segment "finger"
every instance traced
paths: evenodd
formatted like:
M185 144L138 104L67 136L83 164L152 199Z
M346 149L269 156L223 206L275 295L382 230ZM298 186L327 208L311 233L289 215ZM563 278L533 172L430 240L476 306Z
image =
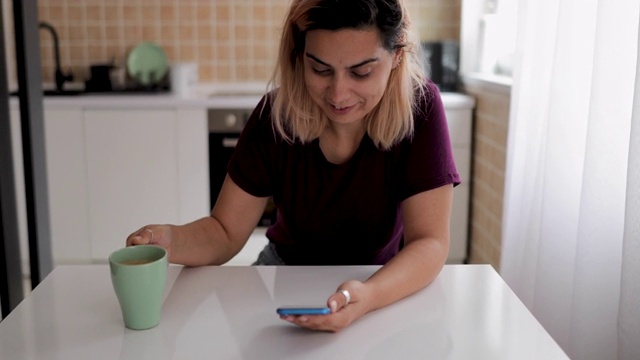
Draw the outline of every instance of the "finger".
M127 246L142 245L148 244L149 243L149 239L148 239L142 234L136 234L127 239Z
M142 228L129 236L126 241L127 246L140 245L150 244L152 240L153 234L150 230L146 228Z
M303 327L309 329L314 330L329 331L336 332L339 328L326 318L331 315L303 315L299 316L284 316L280 318L295 325Z
M306 319L306 321L300 321L295 324L308 329L319 331L324 331L335 332L340 331L341 327L334 323L330 321L325 321L319 322L312 319Z
M328 305L333 313L347 306L350 301L351 303L351 294L348 290L344 289L339 289L336 293L332 294L328 301Z

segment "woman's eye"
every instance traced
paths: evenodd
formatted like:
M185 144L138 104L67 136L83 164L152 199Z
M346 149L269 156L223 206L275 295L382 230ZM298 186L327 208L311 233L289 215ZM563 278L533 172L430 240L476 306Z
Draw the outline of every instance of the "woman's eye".
M366 78L372 73L370 72L362 73L360 72L354 72L352 73L355 78L362 79Z
M331 71L330 69L322 69L312 68L314 73L321 75L329 75Z

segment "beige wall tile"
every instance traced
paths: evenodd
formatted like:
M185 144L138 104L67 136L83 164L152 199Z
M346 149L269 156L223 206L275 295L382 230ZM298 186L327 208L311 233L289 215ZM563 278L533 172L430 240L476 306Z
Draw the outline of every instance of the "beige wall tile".
M196 28L194 24L185 23L181 23L178 28L178 41L182 42L185 41L196 41Z
M178 21L181 23L193 23L196 18L197 10L196 6L193 5L195 4L186 3L185 4L181 4L177 7L178 15Z
M180 53L178 57L180 62L181 61L188 62L196 61L197 59L197 54L196 47L193 45L182 45L182 42L179 48Z
M135 5L130 5L128 4L123 6L123 10L121 15L123 20L125 24L130 24L137 23L142 19L140 6Z
M66 57L67 66L80 68L89 66L88 61L100 55L126 60L127 52L140 41L154 41L165 49L170 61L196 61L200 66L200 80L204 82L229 81L267 81L275 63L281 26L289 0L249 0L241 1L227 0L205 1L133 0L114 0L110 1L92 0L62 0L50 1L40 0L38 5L41 19L52 22L59 32L61 46L73 47ZM416 29L424 40L458 39L459 35L460 11L460 0L438 0L432 1L406 0ZM245 62L231 61L246 55ZM212 51L204 50L203 45L212 46ZM85 47L81 51L78 46ZM47 46L44 40L42 46Z
M504 187L504 173L506 161L506 154L509 108L509 95L493 91L491 88L479 86L466 87L465 91L476 98L473 162L472 204L471 208L470 263L489 263L499 271L501 236Z
M210 45L211 41L212 43L214 37L213 34L213 27L207 23L208 24L199 24L196 28L196 35L200 46L201 45L207 44Z
M67 9L67 17L70 23L78 23L82 22L86 20L85 13L85 7L77 6L68 6ZM53 17L51 17L52 21L59 20L57 21L61 20L59 18L57 19ZM96 15L92 13L91 15Z
M59 22L64 21L66 14L64 7L59 5L51 5L49 6L48 7L48 19L51 21ZM45 12L43 10L42 14L43 16Z
M234 28L235 40L240 43L244 42L248 42L252 40L251 35L250 28L248 24L237 24Z
M176 28L172 26L161 26L160 29L160 35L163 40L163 44L173 44L175 43L177 39L177 35Z
M221 2L216 4L216 8L215 10L216 16L216 20L219 21L227 21L231 20L231 11L229 6L230 2L224 2L224 4L221 0Z
M223 26L216 26L215 29L215 41L221 43L227 43L231 42L231 30L229 26L225 26L221 24Z
M171 4L162 4L160 7L160 20L164 26L168 26L176 22L177 22L177 7Z
M252 15L254 19L266 19L268 15L268 12L267 5L263 3L255 3L254 1L254 4L251 10L252 11Z
M103 16L104 6L94 5L87 5L85 15L86 13L86 20L89 22L99 22L104 20L104 14ZM70 18L72 18L71 15L70 13Z

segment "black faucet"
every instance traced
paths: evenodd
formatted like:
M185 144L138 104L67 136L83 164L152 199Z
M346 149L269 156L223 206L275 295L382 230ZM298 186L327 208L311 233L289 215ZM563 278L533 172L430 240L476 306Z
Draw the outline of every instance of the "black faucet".
M63 86L66 81L73 81L73 75L71 74L65 75L62 71L60 64L60 60L59 45L58 36L56 31L52 25L46 22L39 22L39 28L43 28L48 30L51 34L53 39L54 47L55 73L55 78L56 88L59 92L63 90Z

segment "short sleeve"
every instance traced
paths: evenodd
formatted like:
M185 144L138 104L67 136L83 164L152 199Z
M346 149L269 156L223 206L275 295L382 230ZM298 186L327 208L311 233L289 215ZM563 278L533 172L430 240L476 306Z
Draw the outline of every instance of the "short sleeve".
M404 143L405 162L402 167L404 175L400 192L400 199L403 200L418 193L429 190L448 184L458 185L461 181L455 165L446 116L438 88L430 81L426 87L425 95L421 97L418 108L414 113L415 127L413 137Z
M275 137L270 118L271 114L269 103L265 95L251 114L241 134L227 168L228 175L237 185L249 194L259 197L265 197L273 194L274 165Z

